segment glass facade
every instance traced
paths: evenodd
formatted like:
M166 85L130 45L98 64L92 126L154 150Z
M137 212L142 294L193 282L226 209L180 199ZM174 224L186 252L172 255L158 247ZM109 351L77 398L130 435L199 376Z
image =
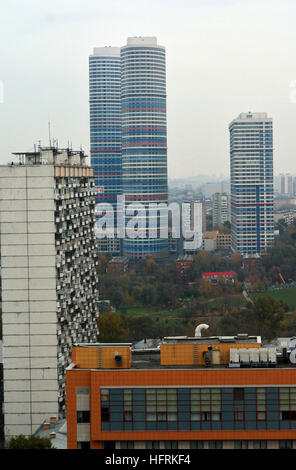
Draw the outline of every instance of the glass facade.
M166 112L166 64L165 49L157 44L156 38L140 38L136 40L128 41L127 45L121 48L122 125L122 183L127 205L140 203L145 210L141 214L135 210L134 215L126 215L127 235L123 242L123 254L128 257L139 258L149 256L162 257L168 253L168 238L161 238L161 228L167 225L167 219L162 208L155 214L148 213L148 203L158 204L168 203L167 167L167 135ZM129 222L136 215L138 222L137 229L140 236L131 238L129 232Z
M177 431L214 430L296 430L296 387L241 387L205 388L157 388L101 389L101 431L166 431L173 430Z

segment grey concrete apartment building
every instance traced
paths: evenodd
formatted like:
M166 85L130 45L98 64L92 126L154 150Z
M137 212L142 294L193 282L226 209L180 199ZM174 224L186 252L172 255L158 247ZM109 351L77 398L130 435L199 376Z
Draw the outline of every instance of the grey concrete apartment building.
M43 421L53 416L60 418L65 415L65 369L71 361L71 345L76 342L97 342L98 297L97 252L95 234L95 194L93 169L86 165L85 153L51 148L40 148L32 153L17 153L18 163L0 167L0 226L3 340L4 412L4 424L5 438L21 434L32 435Z

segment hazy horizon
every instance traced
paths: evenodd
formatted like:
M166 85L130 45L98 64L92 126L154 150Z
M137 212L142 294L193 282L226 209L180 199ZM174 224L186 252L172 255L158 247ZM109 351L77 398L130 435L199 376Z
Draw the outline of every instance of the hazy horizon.
M294 138L296 117L296 65L295 55L296 31L294 26L296 14L296 3L292 1L264 0L260 2L253 0L186 0L182 2L174 0L126 1L111 0L107 3L91 0L38 1L34 0L12 0L1 7L0 80L3 84L4 101L0 106L0 114L2 134L0 164L8 163L12 152L32 150L39 139L43 145L48 145L48 121L51 121L51 135L64 147L71 141L73 148L82 148L89 153L88 58L94 48L107 45L123 47L128 36L156 36L160 45L166 46L167 60L168 149L168 170L170 179L183 178L205 174L229 174L229 143L228 124L242 112L267 112L274 120L274 173L296 173L296 143Z

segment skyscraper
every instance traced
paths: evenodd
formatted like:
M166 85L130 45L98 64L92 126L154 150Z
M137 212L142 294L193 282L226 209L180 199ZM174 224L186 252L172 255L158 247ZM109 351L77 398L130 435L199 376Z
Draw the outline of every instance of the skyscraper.
M123 241L123 255L136 259L148 256L161 257L168 255L168 237L162 230L167 228L167 211L157 206L163 202L167 207L168 199L167 170L166 80L166 63L165 48L157 44L156 37L135 37L127 39L127 44L120 49L116 47L96 48L90 59L90 114L91 136L91 161L95 171L97 195L97 203L106 202L114 204L117 195L123 194L125 198L126 219L125 224L127 231ZM99 251L111 251L112 240L99 240ZM154 210L148 211L148 206L151 202L155 205ZM135 215L138 223L133 223ZM131 231L136 232L137 236L132 235ZM142 211L136 211L136 206Z
M137 37L128 39L126 45L121 48L122 85L122 145L123 191L127 203L140 203L148 210L148 203L168 203L167 167L167 135L166 112L166 59L164 47L158 45L156 37ZM143 234L147 238L125 238L123 244L123 254L137 259L148 255L158 257L168 254L168 239L160 236L161 226L167 222L161 211L159 215L149 217L142 223ZM148 238L148 225L155 225L155 238Z
M122 188L121 125L121 80L120 47L100 47L94 49L93 53L89 58L89 92L90 114L90 142L91 164L94 169L96 192L96 204L103 203L111 204L113 210L107 213L109 220L108 227L117 226L117 196L121 194ZM98 240L98 252L109 252L115 254L120 254L120 242L115 231L115 235ZM106 213L97 214L97 221Z
M95 206L93 170L85 164L84 153L50 148L19 154L20 164L0 167L0 226L3 342L4 399L5 438L21 434L30 435L45 421L53 415L63 417L65 410L65 368L71 363L71 348L73 343L82 341L91 343L97 340L98 298L97 255L94 229L95 223L94 214Z
M231 178L231 214L232 236L232 248L234 252L247 253L262 253L268 246L272 245L274 237L273 175L273 127L272 118L267 117L267 113L242 113L229 124L230 136L230 156Z

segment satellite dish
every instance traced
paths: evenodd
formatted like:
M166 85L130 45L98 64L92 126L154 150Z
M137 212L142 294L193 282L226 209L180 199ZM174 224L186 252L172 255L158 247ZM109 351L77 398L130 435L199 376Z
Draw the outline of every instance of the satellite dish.
M289 359L292 364L296 364L296 349L292 350L292 351L289 356Z

